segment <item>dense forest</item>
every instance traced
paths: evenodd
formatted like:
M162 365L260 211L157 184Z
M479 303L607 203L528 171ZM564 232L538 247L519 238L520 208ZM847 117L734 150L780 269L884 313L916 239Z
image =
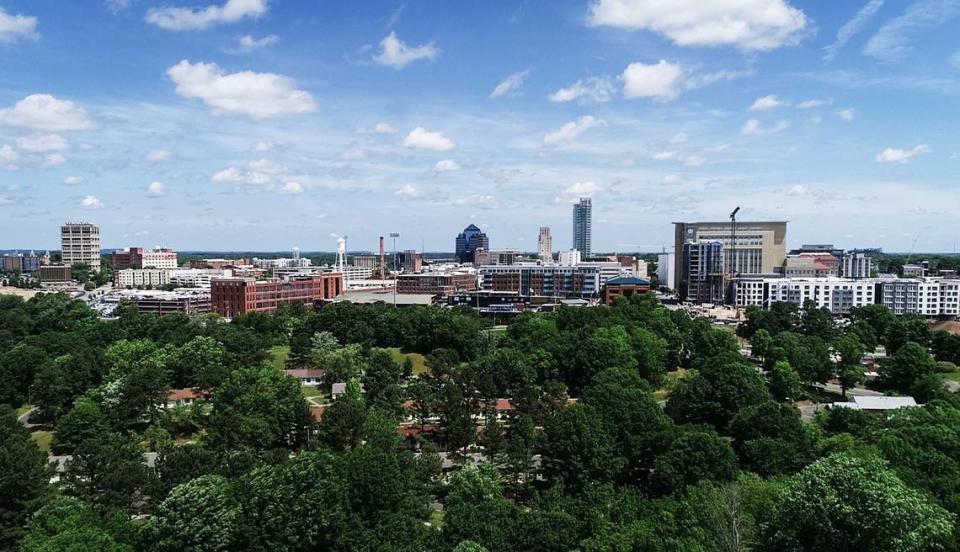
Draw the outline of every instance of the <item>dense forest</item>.
M775 305L770 311L750 310L738 334L659 304L652 296L635 296L606 308L562 308L554 313L524 313L502 329L466 310L332 304L317 312L296 308L237 317L143 316L128 308L115 320L100 320L82 302L47 293L29 300L0 296L0 490L0 549L35 551L230 550L643 551L915 551L956 550L960 509L960 401L944 384L960 359L960 337L934 330L922 318L894 317L881 307L858 309L841 323L812 306ZM880 348L884 350L872 388L911 394L923 405L882 414L844 408L821 408L808 420L797 406L843 400L842 395L864 384L863 354ZM318 388L304 387L281 369L322 369L326 381ZM190 405L168 406L170 389L193 388L201 399ZM842 392L834 397L821 383L838 381ZM334 383L347 384L337 399L330 396ZM48 453L63 461L51 466Z

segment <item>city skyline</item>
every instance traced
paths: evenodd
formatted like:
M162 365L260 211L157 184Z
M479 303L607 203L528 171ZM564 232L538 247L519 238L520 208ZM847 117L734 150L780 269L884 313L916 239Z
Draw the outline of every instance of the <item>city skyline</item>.
M66 220L90 220L101 228L104 248L159 244L180 250L333 251L332 233L350 236L350 250L375 250L378 236L399 231L398 247L447 252L451 236L471 222L489 235L491 247L536 251L539 226L550 226L558 251L571 241L570 208L582 196L594 199L593 250L656 252L671 245L673 220L722 220L738 204L745 220L789 220L791 244L826 242L842 247L881 247L889 251L956 251L953 209L960 197L952 180L960 161L960 140L944 122L956 111L960 56L950 25L960 14L960 2L921 0L897 4L875 0L826 6L798 1L717 2L708 18L698 2L678 2L670 19L647 4L628 0L582 0L540 4L457 6L415 1L313 6L266 0L178 0L169 6L145 1L73 3L3 0L0 8L0 248L58 249L58 227ZM707 19L742 23L737 33L711 33Z

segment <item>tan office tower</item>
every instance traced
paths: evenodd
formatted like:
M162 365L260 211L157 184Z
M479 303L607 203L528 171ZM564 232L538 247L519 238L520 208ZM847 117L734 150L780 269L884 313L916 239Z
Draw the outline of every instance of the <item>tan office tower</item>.
M76 264L86 264L91 270L99 272L101 268L101 246L100 231L97 226L89 223L72 223L68 222L61 226L61 240L62 262L68 266Z
M553 259L552 236L549 227L540 227L538 239L538 256L541 261L546 262L551 262Z
M675 273L678 294L682 298L687 298L688 283L691 275L684 257L684 244L699 242L719 242L723 244L724 260L723 266L729 277L755 275L773 275L782 270L786 255L786 222L776 221L757 222L737 221L735 228L735 243L731 240L733 233L731 223L727 222L705 222L685 223L675 222Z

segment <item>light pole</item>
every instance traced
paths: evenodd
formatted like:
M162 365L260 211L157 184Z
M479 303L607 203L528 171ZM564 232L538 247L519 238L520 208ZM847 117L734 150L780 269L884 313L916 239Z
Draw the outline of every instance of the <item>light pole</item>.
M400 237L400 234L394 232L389 234L389 236L392 240L393 246L393 254L394 260L393 266L394 276L394 306L397 307L397 296L398 278L399 274L397 268L397 254L396 239Z

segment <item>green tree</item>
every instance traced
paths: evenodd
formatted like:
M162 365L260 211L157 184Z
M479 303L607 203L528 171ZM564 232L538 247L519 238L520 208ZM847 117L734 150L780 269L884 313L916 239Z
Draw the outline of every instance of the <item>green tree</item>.
M897 350L895 354L882 362L879 369L879 374L882 382L891 388L906 392L910 390L915 381L935 372L936 366L934 360L924 347L915 342L907 342Z
M837 328L830 311L825 308L817 308L815 303L811 300L806 300L803 305L800 312L800 318L797 331L804 335L817 337L824 341L829 341L834 338L837 332Z
M23 535L23 531L27 517L37 506L46 493L49 477L46 455L40 451L28 432L17 420L14 412L0 406L0 549L15 549L18 541Z
M97 402L89 398L80 398L66 414L62 416L56 425L52 446L53 452L57 454L71 454L84 440L103 438L111 432L110 424Z
M763 360L770 351L770 350L773 345L773 339L770 333L765 329L761 328L755 332L750 340L751 346L751 353L753 357Z
M29 523L29 533L24 539L20 549L24 552L56 552L60 551L83 552L133 552L134 548L125 538L129 531L126 520L121 516L111 516L106 520L87 504L74 497L56 496L49 501L32 516Z
M894 319L892 323L888 326L885 336L885 346L887 355L894 355L903 346L910 342L914 342L925 348L929 346L931 341L931 333L930 326L926 319L918 315L904 315Z
M196 336L177 350L173 355L172 364L174 387L196 387L202 390L209 390L217 388L226 380L229 374L229 370L226 364L226 352L224 346L213 338L206 336Z
M666 411L675 421L691 423L707 423L722 432L737 412L750 405L761 403L771 398L766 383L756 368L742 362L737 354L727 354L716 358L701 369L697 375L681 380L671 393L666 406Z
M188 551L206 551L210 552L234 550L240 528L240 507L228 480L218 475L205 475L175 487L159 506L156 513L151 519L146 531L149 536L149 549L161 552Z
M836 339L833 345L834 351L838 358L836 365L837 377L841 386L842 396L846 398L846 391L864 379L864 369L861 363L865 348L858 338L853 333L845 333Z
M802 379L787 361L778 361L774 365L769 374L769 383L770 391L774 398L780 401L797 400L803 392Z
M907 486L878 458L837 454L814 463L793 478L764 525L762 539L764 549L777 550L831 552L835 551L866 550L881 552L906 552L940 549L953 532L954 517L919 492Z
M474 466L467 466L455 474L452 479L445 509L443 532L444 541L451 547L466 540L471 540L491 550L505 550L513 548L510 537L518 513L516 506L504 497L496 471L491 468L478 468Z
M728 441L715 433L704 431L689 431L683 433L670 444L666 451L655 459L653 483L662 492L671 493L688 485L692 485L704 480L720 482L733 480L737 472L736 456Z
M812 432L801 421L799 413L794 407L783 403L769 401L764 403L747 407L737 414L730 423L729 433L734 439L734 446L743 467L763 476L795 473L814 460L817 453L817 443Z
M146 467L143 453L135 441L122 435L113 433L97 438L85 440L76 447L71 460L67 462L66 471L63 478L64 489L69 494L96 505L104 510L114 508L127 511L131 510L144 499L144 492L150 483L150 474Z
M581 490L592 482L607 482L622 468L623 459L616 456L614 444L610 436L606 431L601 417L593 407L579 403L557 413L546 425L543 447L543 466L548 476L554 481L561 481L569 489L574 491Z

